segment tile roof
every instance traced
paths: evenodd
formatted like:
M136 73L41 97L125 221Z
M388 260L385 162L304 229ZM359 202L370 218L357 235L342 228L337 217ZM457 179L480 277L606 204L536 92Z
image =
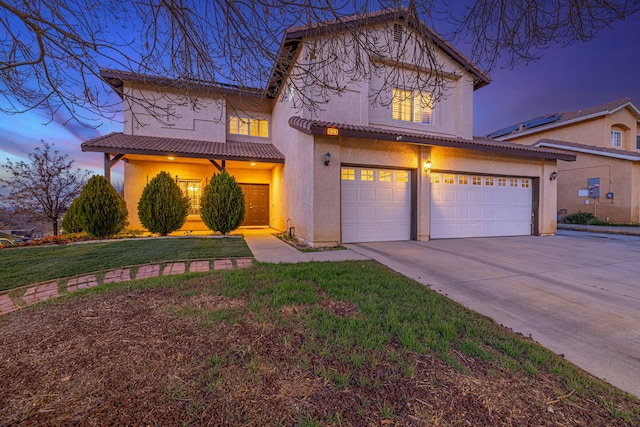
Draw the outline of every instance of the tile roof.
M581 121L600 116L611 114L627 106L636 116L640 121L640 109L634 104L630 98L625 98L596 106L571 112L567 112L548 114L526 120L491 133L488 137L504 139L529 134L570 123ZM543 123L536 126L535 123Z
M581 144L572 142L549 139L541 139L531 146L540 147L546 147L560 149L565 149L569 151L580 152L609 157L620 158L635 161L640 161L640 151L637 152L612 148Z
M475 137L471 140L459 138L449 138L425 133L408 131L400 129L392 129L313 120L296 117L289 118L289 126L309 135L327 135L327 128L338 128L340 136L347 137L393 141L408 143L468 149L505 154L539 158L575 161L576 156L559 150L536 147L495 140L483 137Z
M269 143L241 142L232 141L222 142L213 142L150 136L128 135L121 133L112 133L87 141L81 144L82 151L89 151L116 154L139 154L196 158L252 161L265 162L284 163L284 155L273 145Z

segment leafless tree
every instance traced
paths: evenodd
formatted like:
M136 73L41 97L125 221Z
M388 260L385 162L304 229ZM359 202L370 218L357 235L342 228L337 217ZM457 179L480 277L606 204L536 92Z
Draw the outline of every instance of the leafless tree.
M9 178L0 178L0 184L11 191L5 198L13 215L25 216L33 219L46 218L51 222L54 235L58 235L58 221L72 202L79 194L90 171L73 168L74 161L69 159L68 155L52 150L52 145L42 141L42 147L37 147L29 156L30 163L20 161L15 163L8 159L3 167L9 174Z
M341 2L319 1L262 0L232 1L142 0L134 1L0 0L0 93L6 102L0 102L0 111L17 113L32 109L45 109L52 119L57 112L86 124L114 114L121 106L104 89L98 73L103 67L166 78L169 86L179 86L186 101L195 99L188 90L198 83L232 85L240 89L264 91L281 89L266 86L275 67L298 53L283 49L283 34L287 28L313 29L317 22L345 22L336 30L311 40L314 54L303 60L292 83L302 85L313 82L317 92L306 96L301 106L315 108L315 103L343 90L346 82L366 78L377 72L375 58L386 58L385 66L397 70L405 65L397 52L390 52L385 40L376 40L358 25L358 18L374 11L403 9L441 32L452 41L469 43L469 56L488 72L498 65L512 66L537 59L542 48L554 43L564 45L591 39L597 31L639 11L640 2L636 0L588 0L567 2L556 0L482 0L459 2L440 0L345 0ZM417 69L424 71L411 83L420 88L441 88L445 83L431 43L425 43L415 26L411 34L421 47L414 52ZM157 107L152 99L136 99L142 106L152 112Z

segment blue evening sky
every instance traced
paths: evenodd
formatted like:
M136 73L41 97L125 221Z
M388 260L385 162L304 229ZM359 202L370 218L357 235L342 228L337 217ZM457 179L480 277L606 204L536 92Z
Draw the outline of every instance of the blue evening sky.
M483 135L525 119L549 113L577 110L628 97L640 104L640 12L599 32L595 39L587 43L576 43L566 48L552 47L542 52L543 58L528 65L521 65L514 69L497 69L491 75L493 81L490 85L474 92L474 134ZM122 131L122 123L106 120L96 129L87 128L74 122L65 123L64 118L57 118L53 121L48 117L34 111L15 115L0 115L0 165L5 164L7 157L13 161L25 160L41 140L54 144L54 148L68 155L76 161L76 167L91 169L96 174L103 174L103 153L83 153L79 147L83 141L116 131ZM123 180L121 167L116 167L112 180L114 184ZM464 46L457 47L464 52Z

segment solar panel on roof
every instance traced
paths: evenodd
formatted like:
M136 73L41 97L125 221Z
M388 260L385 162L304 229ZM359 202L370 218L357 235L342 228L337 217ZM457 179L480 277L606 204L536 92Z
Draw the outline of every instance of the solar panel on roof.
M530 129L533 128L552 123L560 119L561 116L558 114L554 114L554 115L539 117L526 121L504 128L487 135L487 137L492 138L497 138L514 133L520 130Z
M488 138L496 138L510 134L518 130L520 126L519 124L517 125L513 125L499 130L487 135Z
M540 117L536 118L524 123L524 127L528 129L529 129L547 124L552 123L556 121L560 118L560 115L555 114L555 115Z

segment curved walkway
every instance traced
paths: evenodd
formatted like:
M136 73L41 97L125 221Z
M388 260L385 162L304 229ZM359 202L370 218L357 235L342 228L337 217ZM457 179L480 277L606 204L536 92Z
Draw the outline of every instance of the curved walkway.
M181 274L189 272L207 272L211 270L221 270L253 266L253 258L238 258L236 259L204 260L198 260L182 262L161 263L132 266L105 272L107 273L97 272L69 278L53 280L43 283L28 285L0 292L0 316L7 314L30 305L83 289L95 287L104 284L139 280L154 277Z

